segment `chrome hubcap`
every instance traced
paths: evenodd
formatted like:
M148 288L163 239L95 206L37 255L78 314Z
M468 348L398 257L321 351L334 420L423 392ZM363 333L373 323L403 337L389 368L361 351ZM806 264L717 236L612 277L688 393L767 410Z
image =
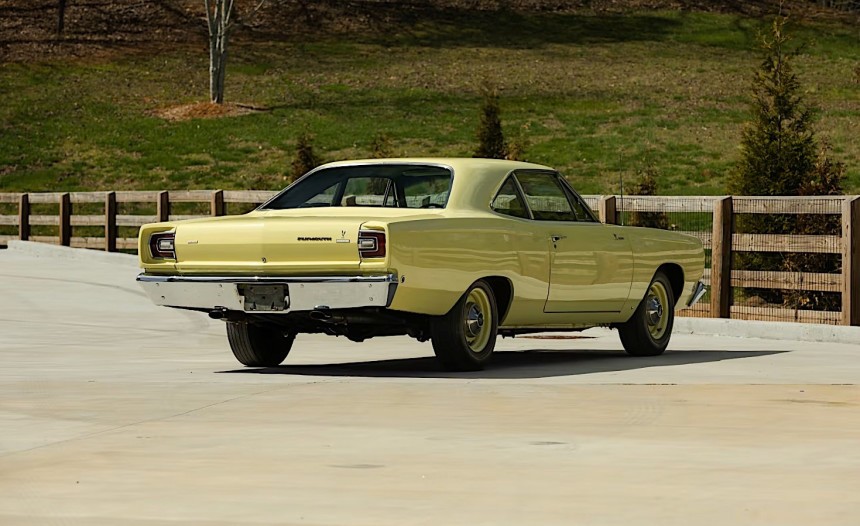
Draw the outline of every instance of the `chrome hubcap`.
M472 352L479 353L483 352L490 340L493 323L492 317L493 313L489 297L483 289L475 287L468 294L463 314L464 331L465 343Z
M484 316L477 305L472 304L468 306L466 321L466 329L469 335L473 337L479 335L484 325Z
M649 325L658 325L663 315L663 307L658 297L652 295L648 300L646 310Z
M655 281L650 287L646 298L645 307L645 321L650 335L656 340L663 338L668 328L671 316L665 309L669 306L669 293L665 286L660 281Z

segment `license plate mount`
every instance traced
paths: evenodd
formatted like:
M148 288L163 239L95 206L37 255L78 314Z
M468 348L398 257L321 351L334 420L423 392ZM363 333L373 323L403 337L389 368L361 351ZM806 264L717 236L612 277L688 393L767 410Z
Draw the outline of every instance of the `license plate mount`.
M262 312L285 311L289 306L288 286L281 284L274 285L245 285L241 288L244 301L244 310L250 312Z

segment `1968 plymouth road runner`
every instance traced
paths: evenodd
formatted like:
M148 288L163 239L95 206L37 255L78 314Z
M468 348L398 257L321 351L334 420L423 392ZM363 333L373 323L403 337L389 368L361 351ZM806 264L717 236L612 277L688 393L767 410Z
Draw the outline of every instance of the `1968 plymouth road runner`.
M139 251L143 271L137 279L150 298L158 305L201 311L226 322L227 338L237 360L250 367L277 366L287 357L298 333L323 333L360 341L376 336L405 335L430 342L442 366L453 371L483 368L492 355L498 333L505 336L553 330L575 330L600 325L618 328L624 349L635 357L661 355L670 340L675 311L693 305L703 294L704 253L699 239L669 231L601 224L579 196L555 169L529 163L481 159L390 159L330 163L313 170L255 210L245 215L148 224L140 230Z

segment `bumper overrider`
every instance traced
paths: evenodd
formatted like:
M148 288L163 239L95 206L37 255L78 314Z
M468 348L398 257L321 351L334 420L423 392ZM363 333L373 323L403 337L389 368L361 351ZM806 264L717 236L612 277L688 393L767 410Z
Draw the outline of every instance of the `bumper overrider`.
M150 298L156 305L205 311L227 310L273 314L324 309L339 309L369 307L386 307L391 304L398 282L396 275L304 277L264 276L243 277L223 276L193 276L159 275L142 273L136 279Z
M707 290L707 289L702 280L700 280L693 286L693 291L688 300L685 306L688 308L693 306L700 300Z

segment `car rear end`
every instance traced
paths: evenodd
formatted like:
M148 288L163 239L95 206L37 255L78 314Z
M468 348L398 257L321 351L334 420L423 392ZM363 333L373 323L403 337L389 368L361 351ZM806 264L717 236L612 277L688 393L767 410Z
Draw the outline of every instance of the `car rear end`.
M304 313L321 319L334 312L349 309L384 309L391 304L399 282L397 272L391 268L389 224L400 220L441 217L449 194L454 171L444 166L401 162L336 165L311 173L255 211L247 215L145 225L140 231L139 252L144 271L137 279L150 298L158 305L209 312L214 317L241 318L254 314L279 314Z

